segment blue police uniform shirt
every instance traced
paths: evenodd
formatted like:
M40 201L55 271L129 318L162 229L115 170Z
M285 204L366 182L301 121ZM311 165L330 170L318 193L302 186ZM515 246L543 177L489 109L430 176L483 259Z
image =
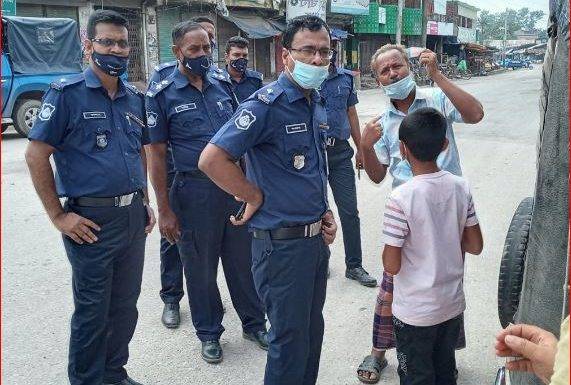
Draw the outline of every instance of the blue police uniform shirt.
M347 140L350 138L351 130L347 111L349 107L356 105L358 102L356 91L354 87L354 81L352 72L343 68L337 67L332 71L331 70L329 76L320 87L320 94L324 99L327 112L329 128L328 136L343 140Z
M141 158L142 144L148 144L148 135L145 120L144 96L135 87L119 78L119 86L115 99L111 100L101 82L91 68L87 68L82 74L53 83L44 97L40 111L28 139L44 142L55 148L54 157L56 168L56 187L59 197L112 197L134 192L147 186Z
M190 84L188 78L177 69L173 73L150 89L146 95L147 119L151 143L168 143L172 149L174 165L177 171L185 172L198 170L198 160L202 151L220 127L230 119L237 104L228 78L223 73L211 72L203 79L203 90L199 90Z
M264 203L250 221L250 227L265 230L306 224L318 221L328 208L327 195L327 162L326 157L327 115L317 91L312 92L310 105L296 84L282 73L277 80L264 87L241 104L231 120L222 127L210 142L223 149L237 159L247 152L247 177L263 191Z
M226 72L230 78L232 82L234 92L237 98L240 103L247 99L251 95L255 92L263 87L263 75L259 72L247 69L244 74L241 80L237 82L232 78L226 68Z

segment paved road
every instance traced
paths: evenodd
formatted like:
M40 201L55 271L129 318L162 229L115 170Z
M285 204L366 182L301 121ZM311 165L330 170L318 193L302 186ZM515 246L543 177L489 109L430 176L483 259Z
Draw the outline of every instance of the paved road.
M504 237L513 211L521 199L532 194L535 175L535 140L539 122L538 101L541 71L537 68L531 71L520 70L458 83L477 96L484 105L486 118L476 126L456 125L456 133L465 175L471 182L486 245L481 256L468 258L466 270L466 291L468 307L466 314L468 348L457 355L461 385L491 385L500 361L493 356L492 346L493 336L498 329L496 292L499 263ZM65 384L69 321L72 309L70 269L59 235L51 226L33 190L23 158L26 140L9 131L2 138L2 227L3 235L2 276L2 359L4 384ZM130 375L146 384L166 384L170 385L261 384L266 354L242 338L239 321L232 307L221 273L219 280L224 302L228 310L224 320L226 331L222 338L225 360L220 366L210 366L199 358L199 344L194 335L185 296L182 308L182 326L177 330L166 330L160 323L162 304L159 298L159 236L156 230L148 239L142 292L139 302L139 323L131 346ZM325 311L326 327L319 381L321 385L359 384L354 374L361 359L370 350L372 317L377 290L365 288L345 279L342 242L339 238L332 247L331 274ZM363 177L358 185L359 203L362 218L364 259L365 267L378 278L381 274L379 230L384 202L390 187L388 181L377 187ZM361 92L358 109L362 122L381 112L386 99L376 89ZM389 365L381 381L397 385L395 356L393 352L388 355Z

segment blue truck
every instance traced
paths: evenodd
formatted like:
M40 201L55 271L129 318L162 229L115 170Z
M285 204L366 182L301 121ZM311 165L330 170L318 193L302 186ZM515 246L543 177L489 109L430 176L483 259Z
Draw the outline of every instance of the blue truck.
M2 17L2 60L1 64L2 86L2 133L12 124L20 135L26 137L33 125L40 108L42 98L52 82L80 73L82 69L82 53L78 27L76 21L70 19L58 18Z

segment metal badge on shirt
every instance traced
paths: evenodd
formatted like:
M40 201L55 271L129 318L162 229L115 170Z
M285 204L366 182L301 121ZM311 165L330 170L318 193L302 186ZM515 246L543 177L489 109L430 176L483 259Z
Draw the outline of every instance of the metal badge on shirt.
M298 171L304 168L305 164L305 155L301 154L294 154L293 157L293 167Z
M107 134L105 133L101 133L103 134L97 134L96 137L96 146L100 149L104 149L107 147L108 143Z

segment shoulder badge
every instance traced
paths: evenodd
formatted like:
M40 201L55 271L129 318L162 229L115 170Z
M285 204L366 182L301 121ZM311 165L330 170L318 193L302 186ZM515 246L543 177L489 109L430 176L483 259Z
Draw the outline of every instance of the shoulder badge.
M52 88L60 91L67 87L71 85L77 84L84 80L84 78L83 74L79 74L69 77L63 77L51 83L50 86Z

